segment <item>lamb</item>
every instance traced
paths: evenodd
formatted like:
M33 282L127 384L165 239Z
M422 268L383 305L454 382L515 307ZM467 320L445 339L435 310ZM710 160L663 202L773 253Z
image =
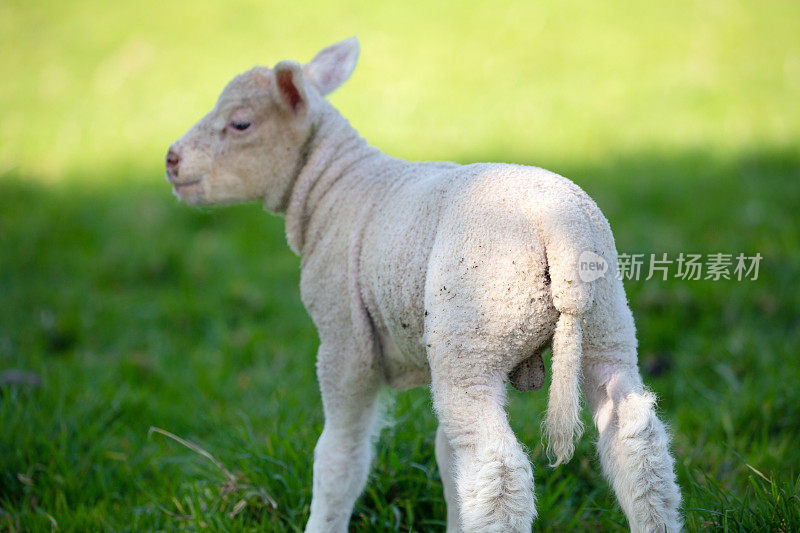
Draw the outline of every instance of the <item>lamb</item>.
M267 211L284 214L288 244L302 258L301 291L303 301L320 334L317 369L325 417L324 428L315 449L312 502L306 532L346 531L354 502L364 488L372 456L370 441L376 428L378 392L385 385L401 389L429 384L439 425L434 445L447 503L447 531L530 531L536 512L531 463L509 425L504 408L508 380L523 389L542 385L541 351L552 345L552 378L544 426L554 467L571 459L575 440L581 436L580 391L584 393L599 434L597 448L603 469L634 532L677 531L681 528L680 499L667 432L654 411L655 396L644 388L637 366L635 329L622 284L616 277L617 252L609 223L594 202L574 182L546 170L518 165L409 162L391 157L370 146L324 97L350 77L360 50L353 37L324 49L307 65L282 60L272 69L260 66L235 77L223 91L213 110L172 144L166 157L167 177L177 197L190 205L261 201ZM579 269L579 256L590 251L609 265L607 275L588 280Z

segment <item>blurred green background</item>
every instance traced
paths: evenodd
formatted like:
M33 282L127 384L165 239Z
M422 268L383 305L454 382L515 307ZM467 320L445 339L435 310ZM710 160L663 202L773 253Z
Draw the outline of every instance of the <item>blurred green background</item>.
M0 9L0 530L301 530L309 509L312 450L322 422L313 364L317 335L298 298L299 261L286 247L281 220L252 205L198 211L176 202L162 176L167 145L207 112L230 77L257 64L272 65L285 57L307 62L322 46L357 34L363 51L354 76L330 98L365 138L390 154L412 159L515 162L543 166L571 178L593 196L611 221L621 253L762 253L758 281L628 281L626 286L639 330L641 368L672 428L688 529L800 530L800 322L798 318L800 255L800 105L800 4L792 1L560 2L233 2L143 1L115 4L93 0L59 2L3 0ZM381 435L373 475L350 524L357 531L443 529L444 506L432 452L435 423L426 389L397 394L391 410L395 420ZM538 428L547 395L511 392L511 423L532 454L537 480L539 530L623 530L626 522L599 472L590 431L567 466L547 469ZM147 435L150 425L166 429L201 446L227 466L231 479L200 454L160 434Z

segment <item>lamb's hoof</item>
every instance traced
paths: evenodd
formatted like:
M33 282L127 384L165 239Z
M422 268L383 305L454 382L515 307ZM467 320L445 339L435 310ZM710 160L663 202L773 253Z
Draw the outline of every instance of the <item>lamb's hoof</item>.
M521 391L539 390L543 385L545 380L545 369L542 357L542 351L538 351L530 357L519 363L511 372L509 376L512 385L517 389Z

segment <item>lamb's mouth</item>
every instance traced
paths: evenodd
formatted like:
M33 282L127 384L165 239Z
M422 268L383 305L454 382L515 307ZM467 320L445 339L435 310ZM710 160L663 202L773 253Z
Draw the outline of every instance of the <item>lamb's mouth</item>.
M176 193L180 192L184 192L192 187L197 185L201 183L201 179L180 183L173 183L173 188Z

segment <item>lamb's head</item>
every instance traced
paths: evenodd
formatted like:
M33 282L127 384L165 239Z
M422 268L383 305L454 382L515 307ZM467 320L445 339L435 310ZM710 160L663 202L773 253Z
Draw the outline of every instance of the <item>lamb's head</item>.
M275 211L283 208L296 178L323 107L324 97L347 79L355 67L359 51L358 40L350 38L324 49L310 62L303 66L293 61L282 61L273 68L257 67L235 77L222 92L214 109L171 145L166 157L167 179L173 186L173 193L183 201L195 205L263 200L266 208Z

